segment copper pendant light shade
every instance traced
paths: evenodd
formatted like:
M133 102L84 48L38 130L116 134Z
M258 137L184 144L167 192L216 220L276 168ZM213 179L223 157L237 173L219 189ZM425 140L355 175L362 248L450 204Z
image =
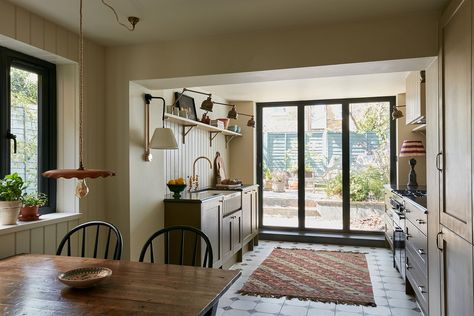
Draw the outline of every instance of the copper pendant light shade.
M54 170L50 170L42 173L43 176L49 178L56 178L54 179L63 178L67 179L76 178L78 179L93 178L115 176L114 172L106 170L94 169L56 169Z
M68 179L75 178L79 180L77 184L75 194L80 198L86 196L89 191L84 179L89 178L107 177L116 175L113 171L97 169L85 169L83 161L83 114L84 110L83 107L84 85L84 58L83 29L82 22L83 18L82 14L83 4L83 0L80 0L80 20L79 53L79 159L80 161L78 169L59 169L51 170L41 173L44 177L57 179L62 178Z

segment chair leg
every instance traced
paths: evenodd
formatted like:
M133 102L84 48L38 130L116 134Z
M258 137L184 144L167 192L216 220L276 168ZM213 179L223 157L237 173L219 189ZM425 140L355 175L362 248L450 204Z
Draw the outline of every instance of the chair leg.
M203 315L207 316L215 316L217 311L218 305L218 300L211 308L211 309Z

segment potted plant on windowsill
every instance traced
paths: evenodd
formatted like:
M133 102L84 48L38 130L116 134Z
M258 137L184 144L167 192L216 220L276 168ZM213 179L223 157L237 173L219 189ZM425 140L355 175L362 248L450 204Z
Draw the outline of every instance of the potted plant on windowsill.
M16 173L12 173L14 174L7 175L4 179L0 180L0 225L15 225L20 211L21 203L22 192L24 188L24 184L23 179Z
M33 221L39 219L39 208L47 204L47 195L43 193L32 193L21 196L22 206L20 212L19 221Z

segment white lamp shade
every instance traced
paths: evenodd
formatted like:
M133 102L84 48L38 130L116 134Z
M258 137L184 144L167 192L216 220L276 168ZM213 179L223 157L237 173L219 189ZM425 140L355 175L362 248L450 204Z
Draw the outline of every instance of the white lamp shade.
M178 145L175 137L173 131L169 128L156 128L153 134L152 138L150 142L149 147L153 149L178 149Z

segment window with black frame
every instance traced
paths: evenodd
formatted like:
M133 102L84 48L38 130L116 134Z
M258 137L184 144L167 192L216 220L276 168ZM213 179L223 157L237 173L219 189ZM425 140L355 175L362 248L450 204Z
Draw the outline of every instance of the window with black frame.
M47 179L41 176L42 171L56 168L56 72L55 65L50 63L24 54L0 47L0 130L2 136L0 140L0 175L3 179L6 174L17 173L23 178L26 186L25 193L45 193L48 197L48 203L40 209L41 214L55 212L56 192L56 183L54 179Z

